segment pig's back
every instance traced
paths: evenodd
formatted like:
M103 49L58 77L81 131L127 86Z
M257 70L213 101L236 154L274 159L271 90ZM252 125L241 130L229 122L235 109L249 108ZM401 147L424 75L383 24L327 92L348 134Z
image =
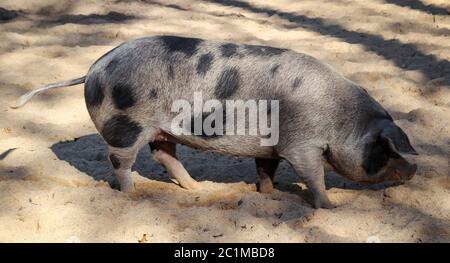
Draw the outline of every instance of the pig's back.
M241 45L223 42L170 36L157 36L134 40L123 44L101 57L90 69L90 74L105 75L105 93L109 93L117 83L123 83L123 92L134 93L137 102L148 103L148 97L166 101L177 99L190 99L194 91L202 92L205 99L275 99L282 94L287 94L292 97L305 91L304 87L310 85L313 81L317 86L329 68L310 56L283 49L269 47L249 45Z

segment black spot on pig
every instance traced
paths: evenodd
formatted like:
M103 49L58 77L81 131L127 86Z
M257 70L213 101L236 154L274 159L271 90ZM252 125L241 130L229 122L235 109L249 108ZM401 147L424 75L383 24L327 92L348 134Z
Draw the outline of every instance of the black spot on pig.
M273 66L270 71L273 77L275 74L276 74L280 66L280 64L277 64Z
M296 90L302 83L302 79L298 77L296 77L293 82L292 85L292 90Z
M149 92L149 97L152 98L152 99L157 97L157 92L155 88L151 88Z
M113 102L116 108L122 110L131 107L135 104L135 100L132 88L131 85L118 83L119 84L114 85L112 91L112 96Z
M363 164L363 168L369 176L370 175L374 175L382 169L388 162L390 157L388 153L388 151L386 151L386 146L381 143L378 141L371 144L366 144L364 148L364 154L363 152L364 159Z
M211 53L207 53L207 54L202 55L199 60L197 66L197 73L200 74L205 74L210 68L212 63L213 57Z
M275 48L271 47L264 46L250 45L244 45L245 50L246 50L249 55L258 56L262 56L269 57L279 55L286 51L286 49Z
M116 155L112 154L111 155L110 153L109 158L114 169L119 169L120 167L120 161L117 157Z
M228 58L233 56L236 55L238 46L234 44L228 43L220 46L220 49L222 56L227 57L229 57Z
M202 41L201 39L193 38L188 38L173 36L162 36L161 39L162 40L164 45L169 52L180 52L184 53L187 57L191 57L197 51L198 47L198 46Z
M142 131L141 126L137 123L131 120L128 116L124 115L115 115L109 120L105 123L100 133L105 140L110 146L115 147L122 148L131 147L136 141L139 135Z
M222 72L219 78L215 88L215 94L217 98L221 99L225 99L233 95L239 88L241 80L240 73L237 67L233 67Z
M84 92L85 98L86 103L88 107L93 107L97 106L101 104L104 98L104 94L103 89L101 83L96 75L91 75L87 80L85 86Z
M120 62L116 59L112 59L108 64L105 69L105 70L108 74L112 74L116 68L118 63Z

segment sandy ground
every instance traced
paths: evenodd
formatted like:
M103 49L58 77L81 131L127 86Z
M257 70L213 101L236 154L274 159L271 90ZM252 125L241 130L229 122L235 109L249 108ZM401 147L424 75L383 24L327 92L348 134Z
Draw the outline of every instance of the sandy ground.
M384 242L450 242L450 26L449 5L446 0L374 0L368 1L346 0L327 1L323 0L298 1L288 0L246 2L238 0L184 1L135 1L1 0L0 16L0 242L138 242L145 235L148 242L364 242L368 239ZM174 34L287 48L310 54L329 63L349 78L361 84L390 111L396 121L409 135L420 156L414 158L419 166L418 175L404 185L365 185L349 182L335 174L327 174L328 194L338 208L331 210L314 210L307 202L309 196L290 168L284 163L277 172L274 194L265 195L255 192L256 175L253 160L198 152L184 147L178 149L183 162L192 175L208 187L209 191L197 192L186 191L171 183L165 170L151 159L148 147L141 151L133 172L139 193L129 195L110 188L107 182L113 182L112 169L107 159L106 147L98 135L86 111L82 85L54 91L39 96L22 109L12 110L8 106L21 94L43 84L82 76L97 58L121 42L135 38L158 34Z

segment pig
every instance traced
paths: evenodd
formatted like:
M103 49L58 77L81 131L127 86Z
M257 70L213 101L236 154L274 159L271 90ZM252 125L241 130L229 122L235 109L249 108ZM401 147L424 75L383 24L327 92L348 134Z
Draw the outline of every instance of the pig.
M176 144L181 144L201 150L254 158L259 182L258 191L269 194L273 189L274 174L280 161L286 160L307 186L312 195L312 205L316 208L333 208L332 204L327 196L324 176L326 171L332 170L354 181L373 183L388 181L405 181L413 178L418 166L406 160L404 155L417 155L404 131L395 124L389 113L360 86L346 78L327 65L308 55L281 48L223 42L176 36L164 35L141 38L123 43L100 57L90 68L85 77L46 86L23 96L16 107L22 106L34 95L49 89L85 83L84 92L86 106L92 120L109 149L109 157L122 192L133 192L135 188L131 175L131 168L141 147L149 143L154 159L164 165L175 182L185 189L201 189L202 185L191 177L176 156ZM277 145L261 147L259 135L223 135L219 136L179 135L172 133L170 126L175 113L171 111L171 106L176 99L185 99L192 102L192 92L201 92L206 99L227 100L247 99L279 101L279 139Z

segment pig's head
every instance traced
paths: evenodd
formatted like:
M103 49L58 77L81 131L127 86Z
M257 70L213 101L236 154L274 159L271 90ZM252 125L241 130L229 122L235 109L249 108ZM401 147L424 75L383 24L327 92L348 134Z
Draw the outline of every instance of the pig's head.
M344 146L340 149L336 151L330 150L327 159L337 172L352 180L361 182L376 183L387 181L405 181L411 179L414 175L417 169L417 165L409 162L402 155L408 154L417 155L417 153L411 145L407 136L399 127L389 120L382 120L371 125L366 133L358 139Z

